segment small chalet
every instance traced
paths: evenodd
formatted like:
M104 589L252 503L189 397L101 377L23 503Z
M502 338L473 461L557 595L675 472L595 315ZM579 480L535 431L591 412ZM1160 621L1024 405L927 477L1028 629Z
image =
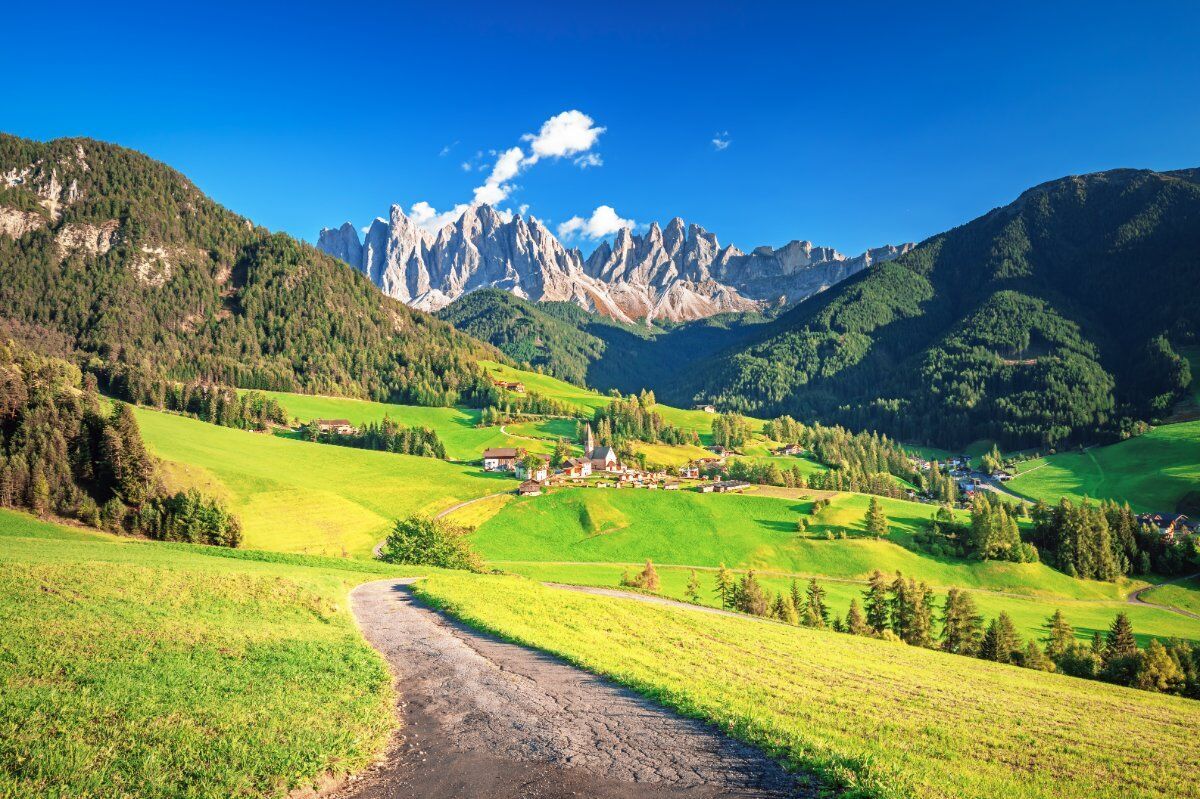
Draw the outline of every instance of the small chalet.
M1155 513L1151 514L1143 514L1138 517L1140 523L1154 527L1165 536L1169 536L1172 540L1178 534L1186 535L1194 529L1195 525L1189 523L1187 515L1176 513Z
M725 493L741 491L750 488L751 484L747 482L738 480L725 480L713 483L713 490L717 493Z
M679 468L679 477L687 479L698 479L700 475L700 471L698 466L691 464Z
M537 459L537 464L534 468L530 469L525 462L525 458L518 460L515 465L514 471L517 479L532 481L538 483L543 483L548 479L550 471L550 456L540 454L533 456Z
M773 449L773 454L781 456L788 456L799 455L804 452L804 448L799 444L789 444Z
M527 481L520 484L518 488L518 494L521 496L537 496L542 494L542 488L541 484L533 481Z
M340 435L354 435L357 431L347 419L314 419L313 423L321 433L334 433Z
M698 410L707 413L712 414L716 414L716 409L714 405L708 404L698 404L693 406L693 410Z
M1007 482L1013 479L1014 475L1006 470L998 470L993 475L994 478L1001 482Z
M708 450L720 458L724 458L736 454L734 450L720 445L708 446Z
M518 459L524 456L525 450L518 448L490 448L483 451L483 466L486 471L515 471Z
M664 482L662 486L663 490L679 490L681 486L680 482L674 481L668 481Z
M516 392L517 393L525 393L525 387L523 383L518 381L511 381L493 380L494 385L499 388Z

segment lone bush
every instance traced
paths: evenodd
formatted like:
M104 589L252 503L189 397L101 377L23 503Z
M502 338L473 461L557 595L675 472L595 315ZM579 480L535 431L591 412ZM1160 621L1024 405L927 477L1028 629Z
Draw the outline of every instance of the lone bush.
M439 519L416 515L398 520L386 540L380 558L389 563L430 566L479 572L483 571L482 560L473 549L467 537L471 530Z

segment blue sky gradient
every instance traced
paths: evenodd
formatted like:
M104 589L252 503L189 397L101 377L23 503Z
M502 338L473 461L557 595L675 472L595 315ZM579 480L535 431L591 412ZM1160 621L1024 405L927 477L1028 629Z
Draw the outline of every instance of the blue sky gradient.
M0 64L8 80L0 111L0 130L39 139L81 134L130 146L177 167L220 202L258 222L313 241L319 228L350 220L360 227L395 203L429 202L440 210L468 200L486 173L460 168L474 153L513 147L555 113L578 108L606 129L594 149L604 166L580 170L570 159L546 159L519 174L509 202L555 224L604 204L640 224L681 215L745 249L802 237L852 253L876 244L922 239L1006 203L1029 186L1060 176L1118 167L1169 169L1200 165L1200 3L961 4L907 8L902 4L817 5L758 3L744 10L731 3L525 4L456 2L452 4L224 5L184 8L55 4L52 12L28 3L6 9ZM719 151L712 140L725 131L729 145Z

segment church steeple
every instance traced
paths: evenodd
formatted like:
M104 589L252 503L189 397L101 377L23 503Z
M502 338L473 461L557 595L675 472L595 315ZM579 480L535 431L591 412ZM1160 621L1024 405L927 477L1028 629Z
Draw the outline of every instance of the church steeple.
M586 423L583 443L584 457L590 458L595 447L594 437L590 422Z

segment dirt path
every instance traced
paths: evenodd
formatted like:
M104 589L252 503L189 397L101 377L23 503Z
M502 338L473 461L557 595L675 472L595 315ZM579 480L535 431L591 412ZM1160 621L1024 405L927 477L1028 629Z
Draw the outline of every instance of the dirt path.
M399 580L383 580L357 587L350 598L355 616L369 642L383 654L393 670L401 699L398 708L404 726L385 760L336 795L348 799L408 799L440 797L486 797L494 799L589 797L616 799L675 797L761 797L816 796L815 786L789 775L768 757L698 721L681 718L626 689L570 666L556 658L478 633L420 604Z
M566 584L551 582L542 582L547 587L606 597L639 601L646 603L717 615L727 616L750 621L777 624L784 624L777 620L724 609L690 603L628 590Z
M1156 588L1181 582L1200 577L1200 572L1183 576L1156 585L1152 585L1141 588L1129 594L1126 601L1130 604L1144 605L1173 612L1191 618L1200 620L1200 615L1180 608L1144 600L1142 595Z

